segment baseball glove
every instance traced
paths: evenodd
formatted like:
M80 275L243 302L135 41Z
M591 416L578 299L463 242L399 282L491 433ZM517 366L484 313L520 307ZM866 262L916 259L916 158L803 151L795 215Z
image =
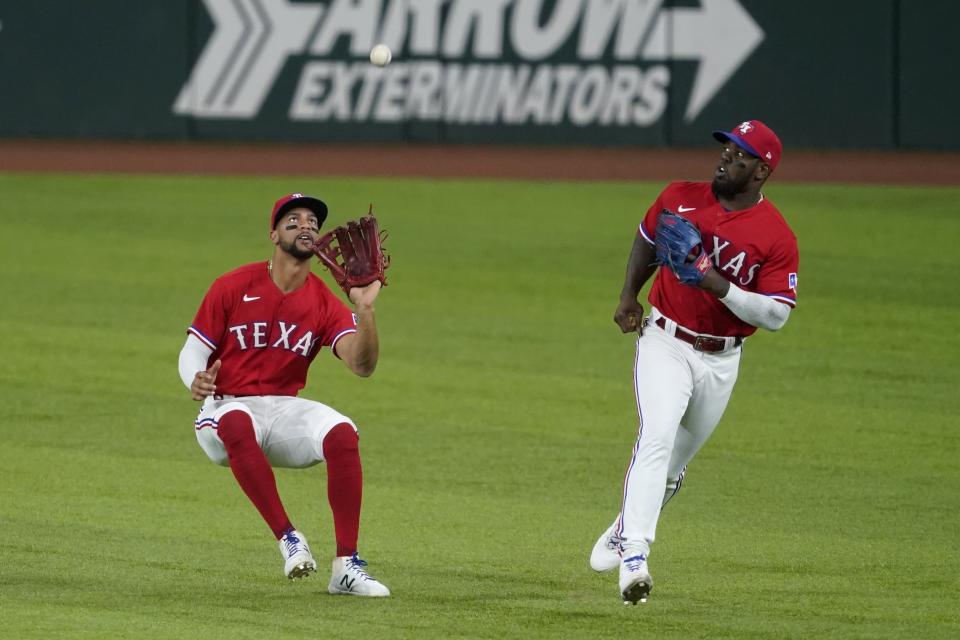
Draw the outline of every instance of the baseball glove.
M330 231L318 239L313 247L313 251L348 296L352 288L366 286L378 279L385 287L387 283L385 272L390 263L389 256L384 253L382 245L387 236L385 231L380 231L371 206L369 212L358 220L352 220Z
M658 263L667 266L682 284L697 286L712 265L709 256L702 246L702 238L696 226L686 219L664 208L660 214L655 234L655 244Z

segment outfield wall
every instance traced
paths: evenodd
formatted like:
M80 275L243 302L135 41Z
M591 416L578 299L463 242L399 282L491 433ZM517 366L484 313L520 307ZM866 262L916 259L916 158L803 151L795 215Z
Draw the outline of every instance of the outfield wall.
M960 21L960 3L950 0L673 0L136 0L34 0L0 5L0 137L12 137L343 142L372 141L564 143L608 145L687 146L704 144L706 132L752 116L766 120L794 147L960 149L960 125L947 109L960 100L960 87L945 76L960 59L960 41L951 33ZM394 50L394 62L383 70L367 63L369 47L383 40Z

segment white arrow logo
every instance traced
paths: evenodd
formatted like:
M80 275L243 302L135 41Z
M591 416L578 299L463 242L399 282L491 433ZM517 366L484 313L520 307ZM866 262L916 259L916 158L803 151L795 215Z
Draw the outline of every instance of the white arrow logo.
M699 59L700 63L685 114L685 120L689 121L695 118L743 62L764 39L764 33L737 0L701 0L702 9L677 8L661 11L643 51L643 59Z
M288 56L302 52L312 29L323 11L322 5L292 4L285 0L203 0L215 24L215 30L174 104L174 111L179 114L213 118L255 118Z

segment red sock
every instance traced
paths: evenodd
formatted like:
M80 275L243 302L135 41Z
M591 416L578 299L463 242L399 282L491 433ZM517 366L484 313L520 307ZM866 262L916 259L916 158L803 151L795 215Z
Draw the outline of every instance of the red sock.
M327 466L328 482L328 498L333 515L337 550L336 556L349 556L355 554L357 549L362 493L362 467L359 453L357 433L352 426L346 423L339 423L328 433L323 442L323 451Z
M240 486L259 512L278 540L288 530L293 528L282 504L278 493L274 474L266 457L257 442L250 416L242 411L230 411L219 419L218 434L225 446L231 469Z

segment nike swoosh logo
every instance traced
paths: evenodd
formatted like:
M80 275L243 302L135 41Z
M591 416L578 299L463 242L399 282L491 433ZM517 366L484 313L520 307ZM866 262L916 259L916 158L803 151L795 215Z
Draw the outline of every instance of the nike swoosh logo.
M678 207L678 212L682 213L695 210L697 208L691 207L685 207L681 205L681 206Z
M248 302L258 300L262 297L258 296L249 296L245 294L243 297L243 302Z

